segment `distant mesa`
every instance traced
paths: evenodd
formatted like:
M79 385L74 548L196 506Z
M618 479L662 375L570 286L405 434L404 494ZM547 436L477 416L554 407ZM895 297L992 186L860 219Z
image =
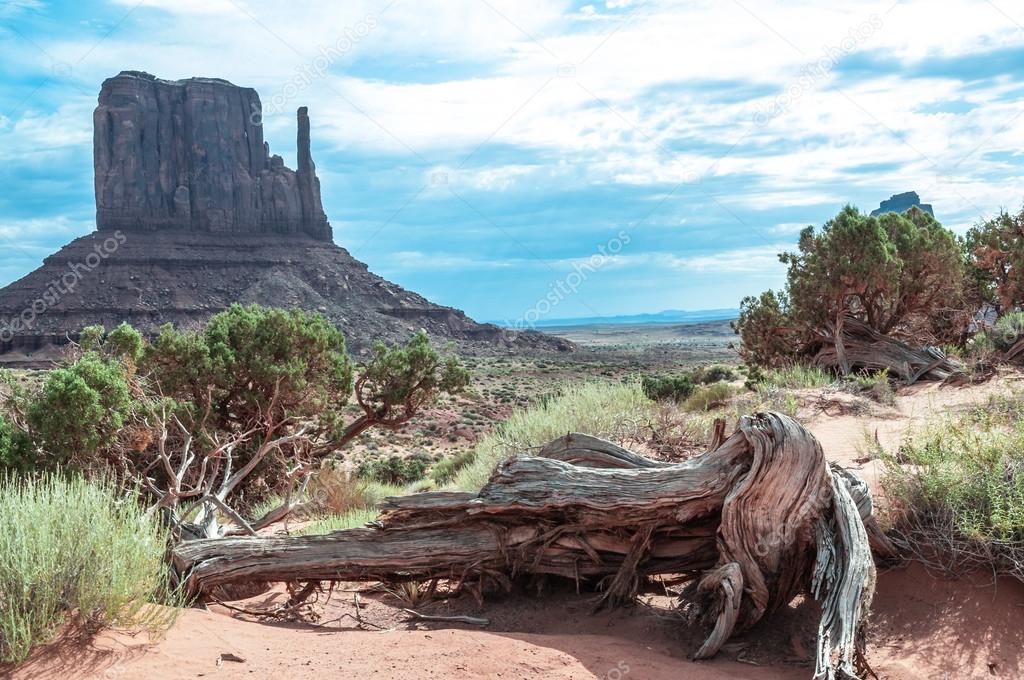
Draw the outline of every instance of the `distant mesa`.
M869 215L876 216L891 212L902 213L913 207L917 207L922 210L934 216L934 212L931 204L922 204L919 195L913 191L893 195L888 199L881 202L880 207L874 210Z
M377 340L400 341L422 328L436 339L456 341L467 351L572 350L572 342L534 332L518 332L476 322L458 309L441 306L380 277L333 242L333 233L321 203L321 190L310 151L310 119L305 106L297 112L297 169L288 169L263 138L261 101L255 90L208 77L169 82L143 72L125 71L103 83L94 117L94 158L97 231L75 240L47 258L39 269L0 290L0 365L47 365L83 327L99 323L110 329L125 320L151 336L165 323L193 329L234 303L303 309L324 314L343 331L353 352L363 351Z

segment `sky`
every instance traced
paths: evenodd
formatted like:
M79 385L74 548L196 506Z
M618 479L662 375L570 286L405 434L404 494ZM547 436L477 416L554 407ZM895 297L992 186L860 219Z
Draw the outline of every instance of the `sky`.
M785 273L775 254L793 248L804 225L820 225L848 202L868 211L892 194L915 189L943 223L958 232L1024 200L1024 6L1007 0L866 2L736 1L345 0L0 0L0 285L19 279L65 243L94 229L91 117L102 80L124 70L143 70L163 78L220 77L260 91L270 149L295 167L295 108L310 107L312 148L335 240L376 272L439 303L465 309L473 318L520 324L542 319L736 307L743 296L781 285Z

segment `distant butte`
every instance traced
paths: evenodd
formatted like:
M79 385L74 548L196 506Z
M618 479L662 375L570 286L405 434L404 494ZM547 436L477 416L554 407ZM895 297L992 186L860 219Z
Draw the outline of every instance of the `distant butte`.
M934 216L933 208L931 204L922 204L919 195L913 191L893 195L888 199L881 202L880 207L874 210L869 214L872 216L878 216L889 212L903 213L913 207L917 207L926 212Z
M363 351L376 340L400 341L422 328L436 339L457 341L467 351L572 350L572 342L530 331L516 332L476 322L457 309L441 306L378 276L332 241L332 230L322 207L320 188L310 150L310 120L306 108L297 109L297 170L286 168L280 156L272 155L263 137L261 100L255 90L210 77L167 82L145 73L127 70L103 83L94 117L94 157L97 230L68 244L25 277L0 290L0 365L47 365L86 325L101 324L110 329L125 320L151 336L165 323L193 329L234 302L321 312L343 331L353 352Z

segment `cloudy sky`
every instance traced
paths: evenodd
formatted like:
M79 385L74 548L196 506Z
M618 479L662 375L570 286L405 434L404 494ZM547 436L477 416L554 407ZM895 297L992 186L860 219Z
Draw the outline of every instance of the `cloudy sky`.
M258 89L264 101L266 137L294 168L296 107L310 106L314 154L336 240L381 275L480 319L517 321L563 281L577 289L543 310L549 318L736 306L740 297L781 283L783 271L774 254L793 245L800 227L825 221L847 201L868 210L893 193L916 189L945 225L959 231L1002 208L1018 208L1024 198L1024 7L1009 0L976 1L822 2L752 0L567 2L554 0L293 0L0 0L0 285L18 279L65 242L94 228L90 119L102 79L129 68L171 79L212 75Z

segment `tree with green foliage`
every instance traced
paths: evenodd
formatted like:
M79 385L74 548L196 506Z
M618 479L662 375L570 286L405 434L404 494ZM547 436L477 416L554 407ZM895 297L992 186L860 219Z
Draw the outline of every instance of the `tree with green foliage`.
M163 487L152 489L172 511L180 499L199 496L205 505L195 521L201 535L216 535L220 530L215 520L217 513L230 513L229 496L243 494L250 502L261 495L284 492L285 502L247 529L253 530L284 517L296 507L291 491L302 488L320 461L371 427L399 428L443 393L456 393L468 385L468 374L455 357L442 358L422 331L401 347L378 344L357 377L342 335L325 317L300 311L234 306L212 318L201 332L182 332L168 326L144 349L139 373L155 393L171 400L151 409L149 420L158 424L157 442L176 440L178 451L198 445L208 452L189 462L196 471L170 475L181 463L182 454L158 453L164 460ZM344 410L354 390L362 414L353 421Z
M788 268L785 293L771 293L744 300L737 328L743 337L746 355L756 364L774 366L801 354L826 337L834 340L841 371L847 374L850 370L842 343L844 320L853 316L875 332L888 336L900 336L936 342L956 333L963 310L964 264L961 249L954 234L916 206L903 214L888 213L874 218L848 205L818 230L809 226L801 232L796 252L780 253L780 259Z
M740 356L748 365L763 367L780 367L791 363L797 355L799 347L799 332L790 314L786 293L767 290L759 296L747 296L741 300L739 316L733 324L733 330L741 336Z

